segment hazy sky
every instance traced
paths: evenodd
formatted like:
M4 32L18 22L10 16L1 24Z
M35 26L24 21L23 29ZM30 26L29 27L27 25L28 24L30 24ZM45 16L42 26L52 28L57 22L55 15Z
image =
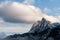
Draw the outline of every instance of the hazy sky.
M38 20L41 20L42 16L43 17L52 22L52 23L56 22L60 22L60 0L0 0L0 32L18 32L22 33L26 32L30 30L32 24Z

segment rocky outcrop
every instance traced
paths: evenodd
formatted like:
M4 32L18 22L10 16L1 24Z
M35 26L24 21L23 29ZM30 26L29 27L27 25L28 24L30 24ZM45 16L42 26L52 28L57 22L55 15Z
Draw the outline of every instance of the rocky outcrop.
M38 22L34 23L30 31L28 32L32 33L36 33L34 32L39 33L47 29L51 26L50 22L43 18L41 21L36 21Z

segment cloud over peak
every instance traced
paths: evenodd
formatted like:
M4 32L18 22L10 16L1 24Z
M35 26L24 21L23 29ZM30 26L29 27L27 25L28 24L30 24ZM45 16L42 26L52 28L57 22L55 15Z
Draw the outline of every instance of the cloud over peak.
M59 19L56 18L52 16L49 16L45 14L41 11L42 10L34 6L22 4L17 2L4 2L0 4L0 15L4 20L4 21L8 22L21 23L32 23L38 20L42 20L40 19L43 18L43 17L52 22L60 22Z
M5 3L2 5L3 8L0 8L0 11L1 13L0 14L1 16L3 16L3 18L5 21L10 21L10 22L27 22L28 24L29 22L33 22L40 19L40 13L42 13L40 9L30 5L25 5L25 4L17 3L18 2L8 3L6 4ZM4 5L5 4L5 5Z

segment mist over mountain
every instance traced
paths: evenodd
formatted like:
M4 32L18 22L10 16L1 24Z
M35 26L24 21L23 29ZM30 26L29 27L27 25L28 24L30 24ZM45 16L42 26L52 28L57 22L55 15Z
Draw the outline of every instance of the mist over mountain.
M0 40L1 40L6 37L6 34L4 32L0 32Z
M22 34L16 34L8 36L2 40L60 40L60 23L52 23L44 18L43 17L41 21L36 21L38 22L34 23L30 31L26 33Z

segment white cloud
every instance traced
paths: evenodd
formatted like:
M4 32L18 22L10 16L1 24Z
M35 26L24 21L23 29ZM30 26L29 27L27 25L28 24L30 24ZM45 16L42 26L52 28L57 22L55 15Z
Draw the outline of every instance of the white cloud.
M27 4L32 4L30 5L34 4L35 0L24 0L24 2L22 3Z
M59 19L56 18L52 16L48 16L48 15L42 13L41 9L38 8L30 5L27 5L16 2L12 2L8 3L9 2L6 3L2 3L2 7L0 7L0 14L3 19L8 22L23 23L32 23L38 20L41 20L42 17L46 18L46 19L51 21L52 22L59 22ZM47 8L44 9L47 10Z
M11 32L22 33L28 32L30 29L31 28L27 28L19 27L21 28L17 27L6 27L8 28L4 27L0 27L0 32Z
M28 32L31 28L32 27L31 24L22 24L18 23L20 24L10 23L5 22L1 17L0 19L0 33L3 32L7 34L7 35L11 35L13 33L23 33Z
M4 21L1 17L0 19L0 23L3 23Z
M60 22L60 15L59 15L55 17L58 19L59 19Z
M51 23L57 22L60 23L60 18L58 19L57 17L51 16L44 15L47 20L51 21Z
M50 13L51 13L52 10L48 8L44 8L43 12L47 14Z
M25 4L17 3L17 2L10 3L12 4L8 3L8 4L4 5L5 3L3 4L3 8L0 8L0 11L1 11L0 15L2 15L5 21L9 21L10 20L10 21L17 21L17 22L33 22L33 21L39 20L41 17L40 17L40 13L42 13L40 9L33 6L30 6L30 5L24 5ZM8 5L8 4L10 4ZM2 13L2 14L1 14ZM10 18L11 18L11 19Z
M42 17L46 18L47 20L51 21L53 23L53 22L60 22L60 16L59 17L49 16L48 15L42 13L41 9L38 8L34 6L31 6L31 5L25 5L25 4L22 4L17 2L3 2L0 4L0 17L3 19L0 19L0 25L4 25L5 27L0 27L0 32L4 31L3 32L21 32L22 33L22 32L26 32L31 29L30 28L23 28L26 25L27 26L28 24L20 24L20 26L22 25L23 27L19 28L14 27L14 25L10 26L10 23L6 23L6 22L15 22L15 23L32 23L36 21L41 20ZM48 11L47 8L44 9ZM8 25L6 26L6 25ZM12 23L11 23L12 24ZM16 26L16 25L15 26ZM18 26L18 25L17 25ZM9 27L8 27L9 26Z

